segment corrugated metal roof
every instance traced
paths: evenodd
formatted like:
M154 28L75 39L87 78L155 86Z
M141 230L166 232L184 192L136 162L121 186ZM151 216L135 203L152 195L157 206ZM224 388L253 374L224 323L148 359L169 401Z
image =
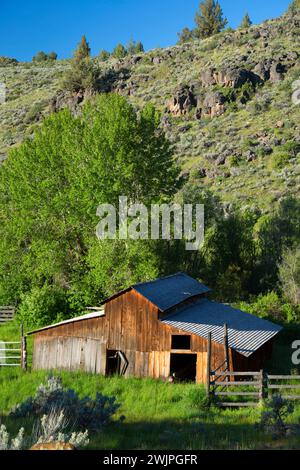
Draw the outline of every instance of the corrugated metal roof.
M104 316L105 314L104 308L103 308L98 311L86 314L82 316L72 318L61 322L44 327L27 333L27 335L29 335L37 333L41 331L48 330L48 329L53 328L67 324L77 322L84 320L87 320Z
M134 285L133 288L135 290L155 305L162 311L165 311L192 297L210 292L209 288L184 273L177 273L177 274L149 282Z
M263 319L226 305L204 299L201 299L195 303L185 307L175 313L171 314L161 321L169 325L190 333L207 338L209 332L211 332L213 341L223 344L224 339L224 324L228 324L228 335L229 347L241 354L247 357L251 356L257 350L281 331L282 327Z

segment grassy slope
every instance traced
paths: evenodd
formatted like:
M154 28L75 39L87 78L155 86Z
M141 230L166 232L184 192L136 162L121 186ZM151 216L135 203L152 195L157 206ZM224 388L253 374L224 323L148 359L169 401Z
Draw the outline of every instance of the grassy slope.
M197 121L193 117L194 111L189 115L179 118L169 117L170 123L167 134L174 144L175 153L186 171L190 173L198 184L208 186L226 202L238 202L243 205L257 205L268 211L273 203L288 192L300 195L300 157L290 161L284 170L269 169L271 156L258 157L254 162L247 163L245 155L249 149L256 151L260 144L258 133L265 131L272 147L274 139L289 140L299 136L300 106L291 107L292 84L300 75L299 65L289 70L283 82L273 85L268 82L258 89L254 97L245 105L241 105L238 110L228 110L222 117ZM212 66L222 71L232 65L242 68L252 68L253 64L268 58L279 57L296 51L300 53L299 33L295 28L290 31L288 19L284 18L260 25L243 32L226 32L204 41L165 49L157 49L143 55L142 60L135 64L127 59L119 62L114 59L99 64L104 75L107 70L115 69L117 75L122 68L129 71L129 79L125 74L118 79L122 86L122 91L135 106L139 107L150 101L163 113L169 99L173 96L176 89L183 84L193 84L200 95L209 90L201 88L200 73ZM32 64L22 64L12 67L0 67L0 81L5 82L8 90L7 102L0 106L0 156L5 154L10 146L17 145L24 137L32 134L35 119L49 112L49 100L58 92L61 75L68 65L68 61L58 61L55 65L39 66ZM224 149L240 156L236 164L229 163L221 167L216 165L214 155L221 155ZM267 41L255 35L267 26L271 35ZM199 168L204 168L214 175L203 179L199 178ZM285 127L281 130L276 128L277 121L283 121Z
M272 443L269 437L262 434L256 426L260 418L260 409L221 410L213 408L207 411L201 407L205 394L204 387L192 384L169 384L149 379L124 379L116 377L108 378L80 373L56 372L62 377L64 385L74 389L82 396L95 396L97 391L116 397L121 406L116 418L123 415L127 418L123 423L112 423L99 435L91 436L90 449L230 449L254 449L277 445L286 448L300 448L300 437L290 438L279 443ZM0 369L0 408L3 422L13 434L23 425L29 434L33 424L32 420L13 420L7 416L12 407L34 393L36 389L47 377L48 372L38 371L25 373L15 368ZM12 323L0 327L0 339L18 339L18 326ZM300 418L300 404L289 421L296 423ZM276 357L282 355L283 346L280 341ZM283 351L286 355L289 347L286 343Z

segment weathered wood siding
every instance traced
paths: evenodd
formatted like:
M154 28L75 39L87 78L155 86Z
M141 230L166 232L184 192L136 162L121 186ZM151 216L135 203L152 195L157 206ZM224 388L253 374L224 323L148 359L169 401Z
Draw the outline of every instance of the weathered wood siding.
M67 370L71 371L80 370L93 373L105 374L105 368L102 366L106 364L106 348L99 341L88 338L66 337L60 336L56 337L38 336L35 340L34 344L33 363L34 368L50 370Z
M35 334L33 362L33 367L37 369L50 369L83 370L88 372L106 374L106 350L120 350L125 354L129 362L126 376L165 378L170 375L171 336L175 334L189 335L187 333L160 322L158 308L135 291L131 290L109 301L105 307L105 316L97 318L78 321L47 329ZM207 339L191 334L191 353L197 353L197 383L205 383L207 376ZM212 370L216 369L225 361L224 346L212 341ZM230 350L230 370L242 370L245 365L244 357Z

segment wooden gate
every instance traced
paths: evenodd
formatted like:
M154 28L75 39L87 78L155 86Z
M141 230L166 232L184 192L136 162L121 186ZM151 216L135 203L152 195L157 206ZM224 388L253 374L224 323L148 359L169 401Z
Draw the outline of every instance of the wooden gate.
M218 407L251 407L256 406L264 400L269 399L275 394L279 394L284 398L288 400L300 400L300 375L273 375L265 373L261 370L260 372L227 372L221 373L215 372L211 372L210 377L210 396ZM251 402L247 399L251 397Z
M229 372L227 371L223 373L211 372L210 384L211 396L219 407L251 407L256 406L265 398L264 375L263 371L257 372ZM228 401L223 401L225 399Z

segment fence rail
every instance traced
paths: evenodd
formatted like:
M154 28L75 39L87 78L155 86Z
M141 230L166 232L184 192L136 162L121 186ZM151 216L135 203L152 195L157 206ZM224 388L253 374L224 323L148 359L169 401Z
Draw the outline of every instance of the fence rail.
M12 320L14 316L15 310L15 308L10 306L0 306L0 324L3 323L5 323Z
M25 372L27 369L27 339L25 335L24 337L23 324L20 327L20 341L2 341L0 338L0 367L21 367Z
M215 400L217 405L221 407L249 407L257 406L262 400L270 398L276 391L281 394L285 398L289 400L300 400L300 393L296 392L300 390L300 375L274 375L268 374L263 371L257 372L231 372L225 371L221 373L217 371L210 372L209 395ZM256 402L238 401L223 401L222 398L228 400L241 397L241 400L247 397L254 397ZM294 390L295 394L282 394L282 392ZM234 386L234 390L230 389Z

